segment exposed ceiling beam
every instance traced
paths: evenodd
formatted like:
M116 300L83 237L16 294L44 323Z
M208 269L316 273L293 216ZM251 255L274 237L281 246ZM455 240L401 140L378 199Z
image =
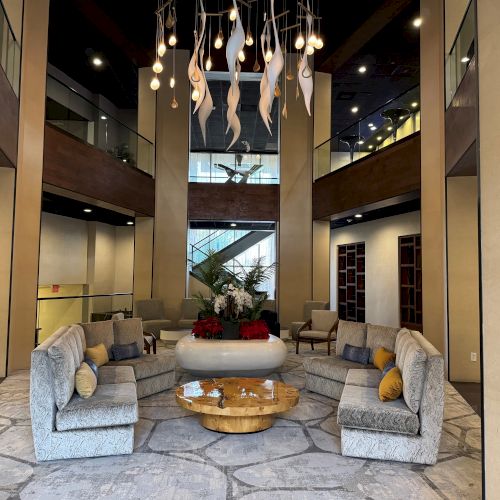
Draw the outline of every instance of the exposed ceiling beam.
M408 7L413 4L412 0L386 0L375 12L338 47L329 57L324 60L319 69L319 71L333 74L363 48L370 40Z

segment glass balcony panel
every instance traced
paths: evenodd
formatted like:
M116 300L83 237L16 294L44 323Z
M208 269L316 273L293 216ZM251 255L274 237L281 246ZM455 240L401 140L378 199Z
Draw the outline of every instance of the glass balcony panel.
M15 94L19 97L20 69L21 51L20 46L13 33L3 6L0 1L0 65L4 72Z

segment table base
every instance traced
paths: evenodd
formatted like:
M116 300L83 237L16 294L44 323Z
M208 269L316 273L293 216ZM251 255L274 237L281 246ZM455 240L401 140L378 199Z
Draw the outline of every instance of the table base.
M238 416L227 416L221 415L201 414L201 422L202 426L210 430L226 433L249 433L262 431L272 427L274 420L274 415Z

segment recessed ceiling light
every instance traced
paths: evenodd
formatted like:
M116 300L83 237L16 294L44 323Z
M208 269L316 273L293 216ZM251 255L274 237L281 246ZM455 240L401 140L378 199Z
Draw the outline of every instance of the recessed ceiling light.
M383 140L382 139L382 136L377 136L376 140L377 139L379 141Z
M132 225L135 223L132 221L127 221L127 225Z
M470 61L470 58L466 56L465 56L461 58L461 62L464 63L466 63Z
M418 18L415 18L412 23L414 27L419 28L422 24L422 20L419 16Z
M127 162L127 159L123 158L122 161L123 162Z
M86 208L82 210L86 213L91 213L92 211L92 209L88 208Z
M358 69L358 72L362 74L364 74L367 70L366 66L362 65L364 66L360 66Z
M373 123L369 123L368 126L368 127L373 128L374 126L374 124Z
M373 149L374 146L373 145L369 145L368 148L368 149L372 150L370 149Z
M355 214L354 217L358 219L363 217L363 215L361 214Z
M391 126L387 127L388 132L389 131L392 131L394 129L392 128L394 127Z
M412 108L416 108L418 106L418 102L412 102L411 105Z
M351 112L355 114L356 113L360 110L359 109L357 106L355 106L351 108Z
M100 119L101 117L101 120L107 120L107 117L105 115L101 115Z
M349 218L347 219L346 219L348 223L351 223L352 221L353 220Z
M235 227L238 225L235 223L231 223L230 225L231 227Z
M374 126L370 127L371 132L372 131L375 131L377 129L375 128L377 127Z
M364 140L359 140L358 143L360 145L364 144Z
M97 67L101 67L103 65L103 61L100 57L96 56L95 55L92 59L92 64Z

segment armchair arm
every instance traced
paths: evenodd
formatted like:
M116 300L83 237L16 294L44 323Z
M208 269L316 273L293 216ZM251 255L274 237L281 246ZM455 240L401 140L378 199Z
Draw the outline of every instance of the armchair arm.
M330 340L332 336L332 334L337 332L338 325L339 323L339 319L337 319L334 324L331 328L328 333L328 340ZM333 337L336 338L336 335Z
M308 321L301 326L297 332L297 335L299 335L301 331L303 331L307 329L310 330L312 325L312 319L309 319Z
M156 337L153 335L146 332L143 332L144 344L144 348L146 351L146 353L150 354L151 348L152 346L153 348L153 354L156 354L156 346L157 348L156 341Z

